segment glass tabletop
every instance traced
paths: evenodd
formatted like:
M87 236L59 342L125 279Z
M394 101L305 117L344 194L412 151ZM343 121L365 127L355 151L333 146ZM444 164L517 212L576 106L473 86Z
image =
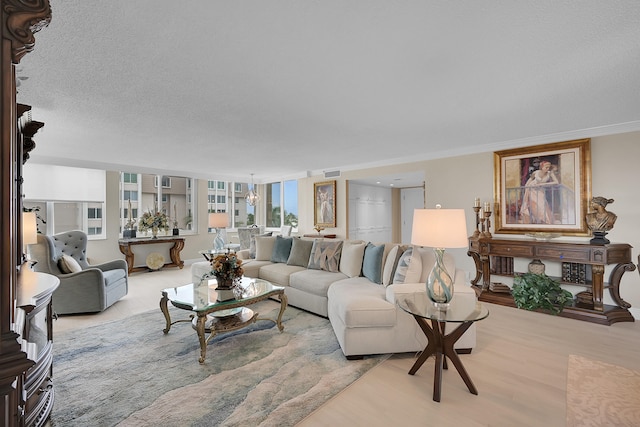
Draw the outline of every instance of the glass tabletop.
M205 255L205 254L209 255L224 254L228 252L230 250L236 250L240 248L240 244L237 244L232 243L228 244L224 244L223 249L210 249L200 250L199 253Z
M470 321L478 321L486 318L489 314L489 310L480 302L465 298L460 300L454 297L446 311L438 310L428 298L426 292L417 292L412 294L401 295L396 300L397 305L403 310L409 314L424 318L441 322L449 322L460 323Z
M282 290L282 287L276 286L267 281L255 278L243 277L240 284L243 293L237 295L237 299L221 302L217 300L217 283L215 279L207 280L203 280L198 283L193 283L177 287L164 289L162 293L166 293L168 299L176 306L190 310L197 311L208 311L219 306L220 310L225 306L235 305L239 302L265 296L274 291Z

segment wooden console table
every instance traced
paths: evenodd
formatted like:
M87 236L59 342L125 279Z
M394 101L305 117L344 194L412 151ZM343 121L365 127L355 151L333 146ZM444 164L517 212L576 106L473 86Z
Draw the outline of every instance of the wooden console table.
M122 239L118 240L120 252L125 255L129 273L148 270L148 267L143 267L141 266L135 267L135 258L132 247L138 245L173 243L173 244L169 251L171 262L165 263L163 267L177 267L181 269L184 267L184 263L180 258L180 253L184 246L184 238L176 237L159 237L155 239L151 238L144 238Z
M560 280L562 284L581 286L592 294L590 303L576 302L562 311L561 316L607 325L625 321L633 322L634 319L628 309L632 306L621 298L619 290L620 281L625 271L635 271L635 266L631 261L631 245L625 244L591 245L587 243L525 240L501 238L471 238L469 240L468 255L473 258L476 268L475 278L471 281L480 301L516 307L511 294L492 292L489 288L492 274L513 277L517 272L492 272L492 258L499 257L503 259L521 258L545 260L561 263L574 263L590 266L591 279L579 284ZM605 288L609 290L611 297L616 305L603 304L603 292ZM604 280L605 265L614 265L606 284Z

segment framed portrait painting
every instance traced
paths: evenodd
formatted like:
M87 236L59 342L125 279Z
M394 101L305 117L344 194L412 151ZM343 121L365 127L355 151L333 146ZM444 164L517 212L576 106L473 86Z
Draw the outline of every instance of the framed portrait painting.
M324 227L336 227L336 180L331 181L319 182L314 183L314 225Z
M591 172L590 139L581 139L494 152L495 232L500 233L554 233L566 235L589 235L585 220L588 204L591 197Z

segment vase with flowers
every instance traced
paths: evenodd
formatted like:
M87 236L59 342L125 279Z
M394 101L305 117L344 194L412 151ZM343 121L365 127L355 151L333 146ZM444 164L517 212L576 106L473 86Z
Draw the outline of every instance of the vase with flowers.
M224 301L236 298L233 291L236 286L239 286L243 274L242 261L235 253L224 253L218 255L211 259L211 271L202 278L205 279L215 276L217 283L218 301Z
M157 239L157 234L159 229L162 229L166 231L169 229L169 219L167 215L161 211L155 210L143 213L139 220L138 227L140 231L145 231L151 230L152 232L153 239Z

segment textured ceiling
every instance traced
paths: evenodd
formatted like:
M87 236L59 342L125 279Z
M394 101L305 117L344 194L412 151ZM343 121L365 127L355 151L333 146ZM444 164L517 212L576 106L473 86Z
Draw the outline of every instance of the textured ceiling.
M254 172L257 181L433 158L640 129L640 2L636 0L439 1L335 0L310 1L112 0L51 0L53 15L51 25L36 35L36 49L21 62L18 101L33 106L34 119L46 122L36 138L34 161L136 171L172 171L179 174L247 179Z

